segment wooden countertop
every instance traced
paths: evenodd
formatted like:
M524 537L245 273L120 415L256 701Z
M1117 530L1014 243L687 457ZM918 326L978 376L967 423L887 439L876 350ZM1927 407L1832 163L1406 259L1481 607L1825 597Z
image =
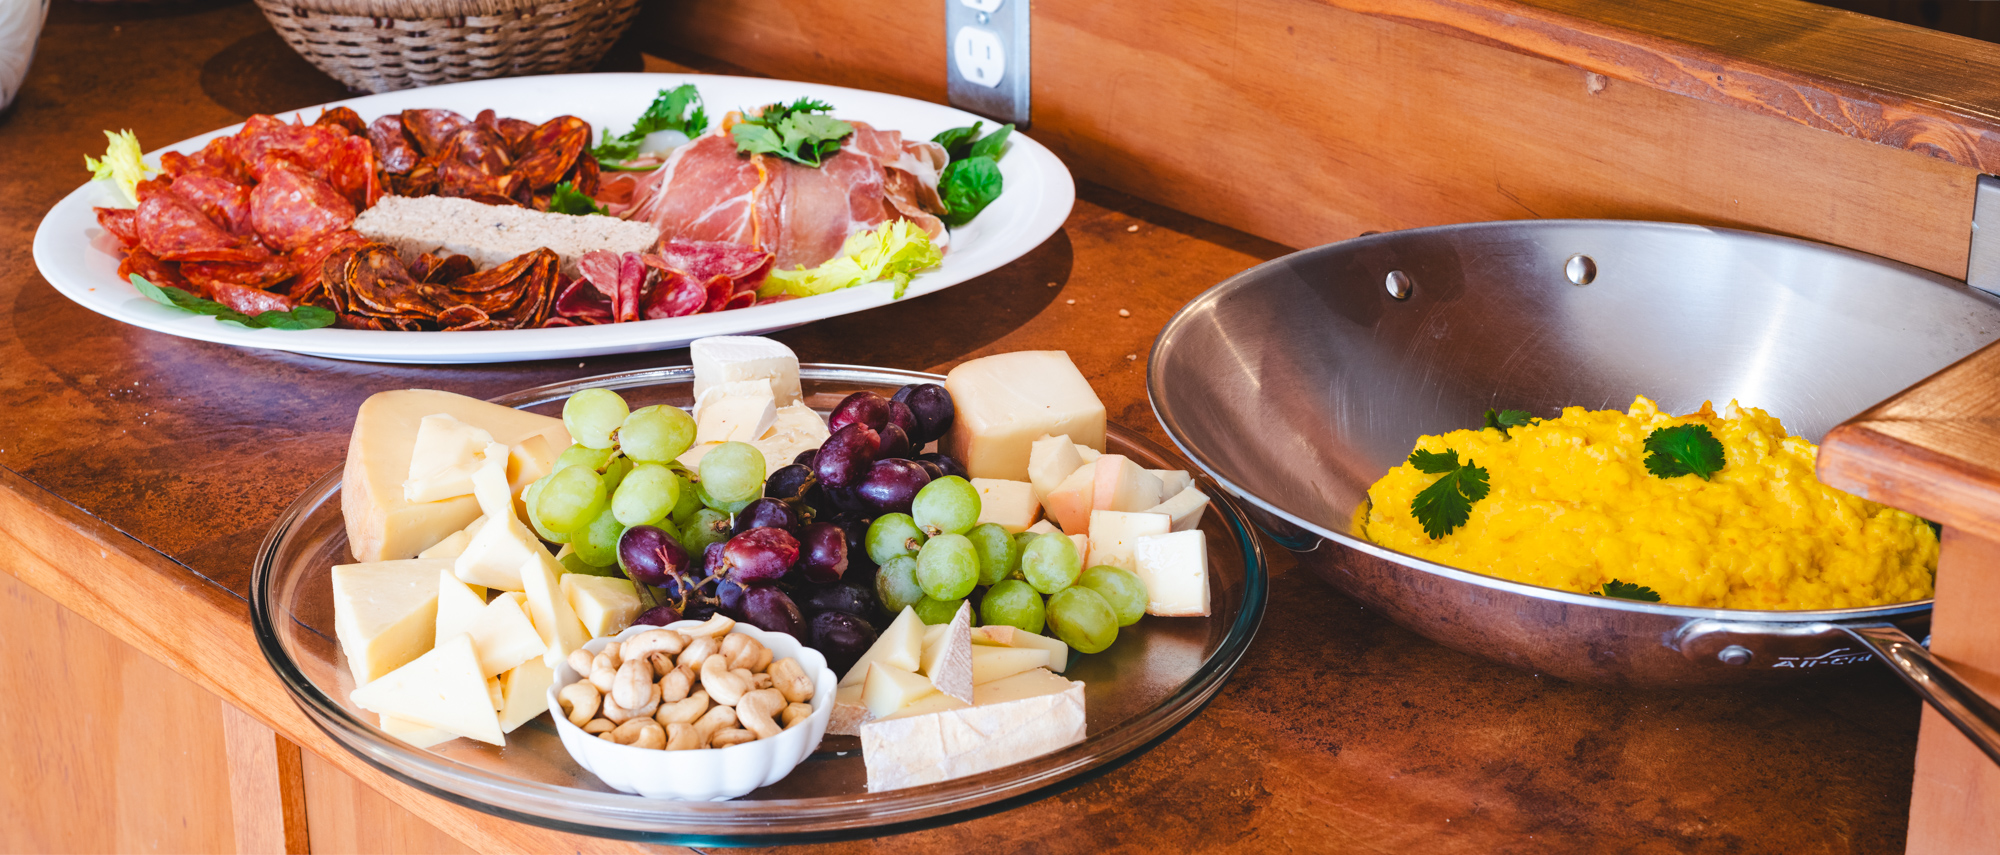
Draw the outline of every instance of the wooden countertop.
M1106 776L1018 810L886 841L914 849L1073 852L1291 849L1387 852L1869 852L1899 850L1907 813L1919 703L1884 669L1839 684L1719 693L1646 693L1586 688L1512 670L1434 645L1345 600L1266 544L1273 557L1270 607L1258 641L1213 704L1162 745ZM574 361L440 368L349 363L185 341L115 324L64 299L36 274L28 249L42 212L86 178L79 159L102 150L101 129L131 128L151 147L244 119L342 97L340 88L289 52L251 4L219 0L179 5L56 6L26 87L0 132L0 390L0 548L14 557L0 566L470 844L487 850L549 850L595 844L473 813L401 786L335 747L291 706L250 641L245 596L252 555L266 527L303 486L340 464L355 406L374 391L422 385L485 397L559 379L686 361L685 351ZM1019 261L965 285L906 303L778 334L806 359L941 371L970 356L1027 348L1068 349L1119 420L1164 441L1143 394L1144 361L1155 331L1187 298L1286 248L1098 187L1080 174L1079 203L1064 230ZM626 52L609 60L615 70L676 67ZM860 852L867 842L810 848Z

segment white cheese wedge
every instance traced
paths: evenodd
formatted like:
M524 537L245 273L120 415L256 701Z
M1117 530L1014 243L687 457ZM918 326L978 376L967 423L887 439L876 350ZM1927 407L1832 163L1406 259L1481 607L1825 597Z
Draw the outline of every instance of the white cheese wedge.
M417 748L427 748L457 738L458 735L446 730L411 720L385 714L379 716L381 730Z
M486 518L482 516L472 521L467 527L456 532L429 548L419 553L416 557L428 559L433 558L455 559L462 553Z
M454 571L460 579L469 583L510 591L524 591L519 568L532 561L549 557L547 550L515 515L513 499L505 479L506 450L497 444L490 445L486 461L473 476L475 496L483 509L487 520L473 536L462 553L455 559Z
M1085 465L1074 444L1067 435L1051 436L1044 435L1031 443L1028 474L1037 501L1042 501L1060 485L1063 480Z
M768 475L789 464L802 452L820 447L830 436L824 420L807 405L800 403L779 408L772 428L761 438L750 443L764 454Z
M547 690L554 684L555 671L539 658L530 658L502 675L503 701L498 713L501 731L510 733L547 710Z
M814 440L814 446L830 437L830 432L824 419L809 406L803 403L794 403L779 406L773 429L774 433L790 434L802 439Z
M1061 533L1061 530L1053 523L1047 519L1043 519L1026 528L1026 532L1039 534L1044 533Z
M1081 467L1064 480L1058 487L1044 498L1043 507L1049 517L1066 533L1087 533L1096 480L1094 466Z
M748 398L771 397L775 398L775 393L768 379L753 379L740 381L727 382L708 386L698 397L690 413L698 424L702 415L710 405L730 397Z
M770 381L780 407L798 402L802 398L798 359L790 348L772 339L754 336L715 336L695 340L690 346L690 355L695 377L693 392L697 399L710 387L721 383L760 379Z
M1077 444L1075 449L1085 464L1092 464L1104 453L1097 449L1081 444Z
M943 626L939 639L923 653L921 672L941 692L967 703L971 703L974 680L970 634L971 624L971 606L969 602L962 602L952 621Z
M1171 498L1148 510L1149 513L1166 514L1171 520L1170 531L1190 531L1198 528L1203 515L1210 501L1206 495L1190 485L1181 490Z
M1161 480L1123 455L1105 454L1092 465L1095 476L1091 506L1093 510L1140 511L1160 504L1162 484Z
M437 575L437 614L433 644L463 633L467 633L478 620L487 603L483 588L463 583L448 567L439 571Z
M1097 510L1091 513L1089 566L1108 565L1136 573L1134 547L1138 537L1163 534L1170 532L1171 518L1164 514Z
M1023 351L996 355L964 362L950 371L945 385L952 397L956 414L944 446L966 469L969 477L1027 480L1032 441L1043 435L1067 435L1076 443L1102 450L1105 439L1105 408L1066 353L1059 351Z
M559 580L563 570L544 549L537 558L523 565L519 570L527 600L528 612L534 626L547 648L543 658L552 668L572 651L580 648L591 639L561 589Z
M508 446L509 460L506 474L512 492L517 496L530 484L553 471L555 461L567 446L556 447L548 434L538 434ZM517 510L524 514L526 510L520 509L517 498Z
M870 664L863 686L863 703L867 708L871 718L882 718L938 690L930 680L914 672L878 661Z
M932 783L977 774L1052 752L1084 740L1086 729L1084 683L1063 680L1045 671L1030 671L977 688L975 706L865 723L860 730L870 793ZM1038 673L1063 684L1061 689L1039 682Z
M894 712L882 717L878 720L889 720L971 707L969 702L939 691L926 695Z
M1090 537L1084 534L1070 534L1068 536L1072 542L1082 567L1093 566L1093 551L1094 545Z
M359 408L347 455L341 497L351 553L358 562L410 558L461 529L482 513L476 501L463 496L436 502L410 503L404 498L402 484L408 479L418 432L424 417L443 413L488 432L496 441L512 445L535 435L545 435L556 449L566 448L571 442L559 419L513 409L446 392L427 390L397 390L372 395Z
M1050 655L1049 670L1059 673L1065 670L1069 654L1069 646L1060 640L1002 625L993 625L973 629L973 640L975 644L1047 650Z
M754 396L728 396L712 402L702 413L697 422L696 443L749 442L761 439L776 422L776 401L766 390L765 394Z
M704 455L722 443L698 443L690 447L691 448L675 459L675 461L692 472L698 472L700 461Z
M945 624L929 625L925 627L922 645L922 658L927 661L932 650L944 637L951 624Z
M975 686L988 683L1036 668L1047 669L1051 662L1050 651L1046 649L987 646L974 646L971 651L972 671L972 681Z
M868 717L868 711L863 701L864 685L859 683L838 688L830 715L826 732L830 735L858 736L860 726Z
M1011 534L1026 530L1037 518L1041 506L1029 482L998 479L973 478L969 481L978 493L981 501L978 523L996 523Z
M486 604L465 631L472 639L481 664L481 670L488 675L498 675L532 659L538 660L547 652L547 646L523 606L524 598L522 594L507 591Z
M491 706L497 712L502 706L504 702L504 691L500 679L496 676L488 676L486 680L488 694Z
M1204 533L1197 530L1138 537L1134 547L1135 572L1145 584L1149 600L1147 614L1163 616L1206 616L1211 611L1207 573L1207 553Z
M449 560L408 559L334 566L331 572L336 634L358 686L366 684L414 660L432 648L437 614L439 572L450 567Z
M916 671L921 665L921 656L925 625L910 606L905 608L840 681L840 686L861 684L866 678L871 664L879 660L907 671Z
M355 690L349 698L364 709L431 725L463 736L496 745L504 745L504 737L470 637L462 634L446 640L430 651L377 680Z
M589 636L593 638L614 635L628 627L644 609L633 582L626 578L591 576L567 572L560 577L560 587Z
M1173 497L1193 485L1192 475L1185 470L1146 470L1161 480L1162 486L1161 497Z
M465 423L447 414L434 414L421 420L403 488L405 500L412 503L429 502L472 494L471 474L480 464L480 456L493 439L489 432Z

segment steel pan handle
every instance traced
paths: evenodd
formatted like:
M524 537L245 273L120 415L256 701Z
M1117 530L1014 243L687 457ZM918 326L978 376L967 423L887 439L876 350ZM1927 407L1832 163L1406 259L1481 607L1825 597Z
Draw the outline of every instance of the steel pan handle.
M1994 762L2000 765L2000 710L1957 677L1925 648L1894 625L1844 626L1840 628L1873 651L1877 657L1891 666L1909 685Z

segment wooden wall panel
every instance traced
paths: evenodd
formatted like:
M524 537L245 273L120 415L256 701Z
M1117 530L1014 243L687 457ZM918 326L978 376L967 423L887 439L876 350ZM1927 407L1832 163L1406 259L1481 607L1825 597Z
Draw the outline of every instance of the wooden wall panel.
M1033 27L1035 137L1053 147L1081 180L1098 182L1291 246L1309 246L1381 229L1537 216L1663 219L1759 229L1842 244L1958 277L1964 274L1976 169L1782 119L1605 77L1518 51L1305 0L1252 0L1226 5L1193 0L1037 4ZM933 0L886 0L865 4L771 0L684 0L649 13L642 35L764 73L872 88L941 101L945 66L941 12Z
M12 576L11 553L0 551L0 677L0 781L0 853L227 853L236 851L219 699Z
M303 758L306 808L312 852L327 855L450 855L476 852L319 757L308 753Z
M2000 852L2000 768L1933 709L1926 706L1919 736L1907 850L1910 855L1950 855ZM1996 604L2000 604L2000 543L1946 528L1937 579L1937 603L1933 617L1931 651L1991 703L2000 704L2000 623L1993 619Z

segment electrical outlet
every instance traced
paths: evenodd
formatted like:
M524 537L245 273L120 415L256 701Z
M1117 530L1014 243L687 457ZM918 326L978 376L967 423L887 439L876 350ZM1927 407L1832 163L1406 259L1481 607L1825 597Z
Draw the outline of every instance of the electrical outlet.
M948 101L955 106L1024 128L1030 120L1029 28L1030 0L945 0L948 61L947 82Z

